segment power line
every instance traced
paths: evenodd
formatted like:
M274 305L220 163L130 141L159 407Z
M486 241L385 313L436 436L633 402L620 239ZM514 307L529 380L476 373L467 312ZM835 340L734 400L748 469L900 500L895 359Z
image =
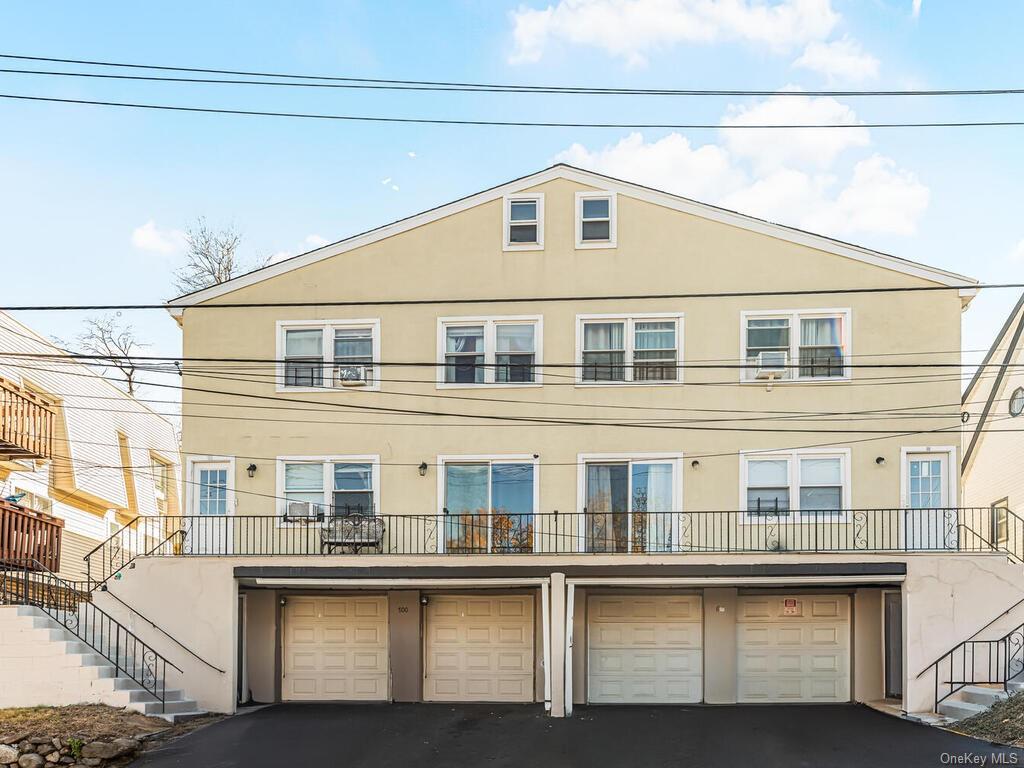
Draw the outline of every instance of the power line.
M1024 121L975 121L887 122L845 124L827 123L788 124L656 123L640 123L531 121L372 116L254 110L63 98L15 94L0 94L0 98L25 101L177 112L259 117L270 117L329 121L456 126L551 128L638 129L702 130L739 130L838 129L847 130L859 128L884 129L909 128L947 128L1014 127L1024 126Z
M921 292L1024 288L1024 283L966 283L951 285L903 286L755 291L643 294L511 297L338 300L311 301L305 300L266 302L244 302L207 304L186 306L161 303L54 305L14 305L0 306L0 311L85 311L126 310L212 309L293 307L345 307L445 305L508 303L540 303L692 299L871 294L882 293L914 293Z
M408 90L447 90L520 93L547 93L573 95L735 96L827 96L840 97L981 96L1022 94L1024 89L1014 88L867 90L814 90L792 91L740 89L611 88L607 87L534 85L371 78L297 74L131 63L8 54L0 54L3 59L69 64L126 69L136 69L254 77L270 77L285 80L300 80L343 84L335 87L357 87ZM281 85L289 83L271 83Z

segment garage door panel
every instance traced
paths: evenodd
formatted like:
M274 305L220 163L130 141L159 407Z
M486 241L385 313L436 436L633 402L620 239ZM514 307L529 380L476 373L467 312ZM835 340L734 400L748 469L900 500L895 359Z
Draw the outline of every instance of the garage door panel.
M695 595L681 595L679 596L595 596L591 598L589 608L591 621L598 622L606 620L614 621L627 620L660 620L701 621L701 608L700 597Z
M386 700L388 696L388 662L386 611L386 597L326 597L322 598L291 598L285 607L286 632L282 695L285 700Z
M848 701L850 688L849 675L849 597L844 595L770 595L740 597L738 608L737 641L738 702L827 702Z
M424 699L430 701L533 701L534 651L533 598L529 596L474 597L454 596L431 596L426 613L426 641L424 671Z
M637 704L700 703L702 695L701 682L699 678L680 679L632 678L625 677L609 678L599 676L590 679L589 701L596 704L633 703Z
M639 646L662 647L699 648L702 644L702 635L700 623L684 624L640 624L618 623L600 623L592 625L591 633L591 648L616 647L635 647Z

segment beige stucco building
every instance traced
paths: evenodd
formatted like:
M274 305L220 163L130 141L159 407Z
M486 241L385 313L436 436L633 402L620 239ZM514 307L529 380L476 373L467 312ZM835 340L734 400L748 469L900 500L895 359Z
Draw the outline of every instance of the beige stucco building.
M969 278L561 165L253 272L169 303L184 332L183 423L184 517L162 556L103 559L111 594L146 613L174 642L116 604L108 606L181 666L184 687L208 709L229 710L246 700L520 701L541 703L558 717L583 704L873 701L893 697L908 711L929 711L954 680L931 664L1022 597L1018 553L991 542L991 512L962 505L959 376L918 366L958 359L961 314L976 290Z

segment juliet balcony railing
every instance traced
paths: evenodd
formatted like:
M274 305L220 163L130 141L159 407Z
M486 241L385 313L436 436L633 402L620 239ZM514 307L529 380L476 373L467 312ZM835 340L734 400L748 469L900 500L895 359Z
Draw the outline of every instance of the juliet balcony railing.
M777 553L996 552L1024 562L1024 521L1010 510L986 508L858 509L831 511L777 511L754 513L744 511L512 513L503 510L432 514L331 515L329 507L302 520L277 516L210 516L138 517L85 556L90 581L101 584L140 556L180 557L193 556L291 556L345 554L376 555L610 555L625 556L651 554L684 556L705 553Z
M55 411L53 405L38 395L4 378L0 378L0 460L35 459L52 459L54 455L54 429Z

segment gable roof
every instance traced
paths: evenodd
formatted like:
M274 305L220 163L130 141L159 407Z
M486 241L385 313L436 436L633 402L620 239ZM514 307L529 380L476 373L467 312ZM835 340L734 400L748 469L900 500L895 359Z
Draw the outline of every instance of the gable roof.
M944 285L961 287L960 295L967 303L978 291L972 287L978 280L952 272L936 268L825 236L772 222L663 191L564 164L556 164L545 169L442 205L238 276L224 283L183 295L168 301L168 311L177 318L185 307L192 306L291 271L401 233L456 213L556 179L564 179L643 200L657 205L877 266Z
M970 440L964 451L960 472L965 473L969 468L983 438L985 427L989 419L992 409L1011 364L1022 349L1021 342L1024 332L1024 293L1020 298L1012 309L979 367L975 372L962 397L962 403L965 408L973 396L982 394L981 385L983 373L999 352L1005 347L997 372L991 380L990 387L982 411L972 432Z

